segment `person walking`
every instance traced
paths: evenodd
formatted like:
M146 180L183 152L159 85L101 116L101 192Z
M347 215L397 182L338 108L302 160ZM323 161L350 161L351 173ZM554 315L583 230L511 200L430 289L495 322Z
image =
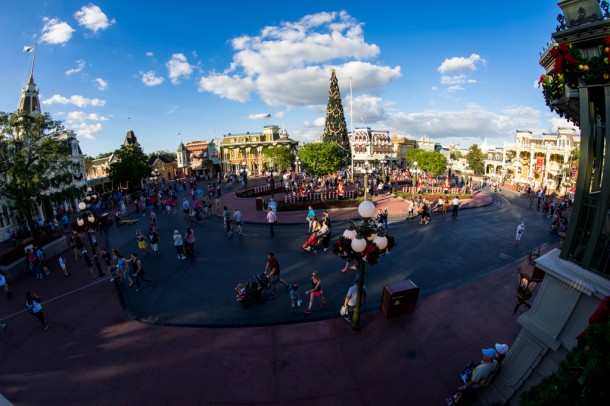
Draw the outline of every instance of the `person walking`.
M150 254L150 252L147 247L147 243L146 238L143 234L139 228L136 232L136 235L138 246L141 251L143 256L146 256Z
M274 231L274 226L277 221L277 214L270 208L268 208L267 219L270 229L270 233L273 238L275 236Z
M2 287L5 293L7 300L10 300L12 297L12 293L8 284L4 271L0 271L0 287Z
M352 286L348 290L343 305L347 307L347 315L344 316L344 318L347 322L351 322L353 315L354 308L356 307L357 301L357 291L358 287L357 284L359 279L359 275L357 275ZM366 286L363 285L362 292L362 296L360 302L362 304L366 301L367 295L367 291Z
M178 259L182 260L186 258L184 255L184 245L182 237L179 231L176 229L173 236L175 249L176 249Z
M228 206L224 206L223 211L223 219L226 232L228 237L232 237L232 215L230 211L227 207Z
M271 284L272 295L270 299L276 298L276 288L277 283L281 283L288 289L290 286L286 281L280 278L280 266L279 262L272 251L268 252L268 257L264 273L265 276L267 276Z
M453 207L452 208L452 216L457 218L460 201L457 195L456 195L453 200L452 203Z
M242 235L242 226L244 222L242 213L236 208L234 208L233 219L237 232L238 235Z
M185 233L183 240L184 246L184 253L187 255L195 257L196 253L194 250L194 245L196 241L193 230L189 227L187 227Z
M305 292L306 295L310 295L310 299L308 307L304 312L306 314L311 314L311 312L314 300L315 297L319 297L321 301L320 306L323 309L326 305L326 301L323 293L321 277L317 271L312 271L311 282L312 289Z
M314 219L316 219L316 216L315 211L312 206L309 206L307 215L306 220L308 223L308 229L307 234L310 234L314 232Z
M128 282L128 287L131 287L133 285L133 281L130 276L129 269L127 264L129 261L121 254L115 249L112 252L115 259L116 263L119 273L119 278L120 282L127 280Z
M95 273L93 266L92 259L96 257L96 254L91 257L90 257L87 249L83 249L81 253L84 261L90 273L92 278L96 278L98 277ZM103 274L98 275L102 277Z
M131 254L131 259L129 260L133 263L135 278L136 292L139 292L142 288L140 284L140 280L147 282L154 286L154 281L145 277L142 265L142 262L135 252Z
M159 249L158 245L159 241L159 237L157 231L156 226L152 225L150 228L148 236L149 237L154 254L158 257L159 255Z
M66 259L62 256L60 255L58 259L59 264L60 268L66 277L70 276L70 274L67 269L67 263Z
M30 312L33 316L37 318L42 325L45 330L49 329L49 324L46 319L43 312L42 307L41 300L39 296L34 293L30 292L26 292L25 297L25 306Z
M516 230L515 241L515 246L520 246L522 236L525 230L525 227L524 222L521 222L518 226Z

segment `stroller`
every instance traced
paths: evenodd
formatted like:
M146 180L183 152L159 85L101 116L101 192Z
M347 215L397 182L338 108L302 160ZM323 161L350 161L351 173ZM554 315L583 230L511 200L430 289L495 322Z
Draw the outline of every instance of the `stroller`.
M235 287L236 296L236 300L241 304L243 308L247 308L251 303L264 303L267 299L264 291L270 286L270 282L264 274L254 275L251 281L244 284L240 283Z
M203 221L203 213L202 215L201 209L197 210L191 210L189 213L188 217L189 221L194 222L198 222L196 223Z
M315 232L311 234L311 235L308 239L308 240L303 243L301 251L302 253L309 252L317 253L318 251L316 247L320 244L321 240L321 239L317 232Z

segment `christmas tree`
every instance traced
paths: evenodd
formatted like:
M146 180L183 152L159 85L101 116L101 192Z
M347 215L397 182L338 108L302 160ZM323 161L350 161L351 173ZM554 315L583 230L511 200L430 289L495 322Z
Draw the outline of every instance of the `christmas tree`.
M333 68L331 76L324 132L322 139L322 142L333 142L339 145L343 150L345 154L343 158L345 165L349 163L351 155L351 151L342 103L338 82L334 69Z

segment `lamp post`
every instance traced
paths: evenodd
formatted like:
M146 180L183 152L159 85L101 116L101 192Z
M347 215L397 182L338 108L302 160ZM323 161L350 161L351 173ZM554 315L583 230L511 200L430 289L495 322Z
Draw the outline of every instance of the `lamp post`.
M156 185L160 174L158 170L159 169L154 169L151 173L151 178L150 178L155 184Z
M275 165L272 161L269 165L270 169L270 182L271 194L271 198L274 198L275 181L274 178L274 169Z
M91 231L98 229L99 221L95 216L93 207L97 201L98 196L93 192L91 187L88 187L86 196L84 201L80 202L78 205L80 212L76 222L80 230L86 232L95 264L98 272L98 276L100 277L104 276L98 257L97 252L94 251L94 246L91 234Z
M415 182L411 182L413 183L413 200L415 197L415 192L417 188L418 182L418 178L417 161L414 161L413 163L413 167L414 167L413 171L415 174ZM412 175L411 174L413 180L413 173Z
M517 302L513 312L513 316L516 314L520 306L525 305L528 309L532 306L527 302L532 296L534 290L544 277L544 272L536 267L534 260L539 257L541 248L539 247L534 251L530 252L526 261L518 266L519 279L519 283L515 291Z
M368 179L369 174L373 172L371 170L369 161L365 161L363 165L363 167L362 171L364 174L364 201L368 201L369 190Z
M353 314L350 325L350 329L358 332L361 328L360 318L365 274L365 261L364 259L369 252L373 245L383 252L388 246L388 239L384 227L376 224L372 217L375 211L375 207L373 203L369 201L363 201L358 208L358 212L362 219L358 223L351 221L348 229L344 231L343 235L346 239L351 240L351 249L355 252L358 264L358 273L356 303L354 307Z
M297 156L294 162L295 168L295 172L298 174L300 171L300 166L301 162L298 156Z

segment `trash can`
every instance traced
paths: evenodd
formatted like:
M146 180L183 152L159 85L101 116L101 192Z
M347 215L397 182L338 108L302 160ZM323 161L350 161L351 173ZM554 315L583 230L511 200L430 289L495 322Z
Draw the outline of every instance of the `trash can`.
M261 197L257 197L255 200L256 206L256 211L262 211L263 209L263 202Z
M391 318L415 312L415 310L420 288L410 280L406 280L397 283L389 284L384 287L381 305L381 313L387 318Z

